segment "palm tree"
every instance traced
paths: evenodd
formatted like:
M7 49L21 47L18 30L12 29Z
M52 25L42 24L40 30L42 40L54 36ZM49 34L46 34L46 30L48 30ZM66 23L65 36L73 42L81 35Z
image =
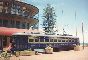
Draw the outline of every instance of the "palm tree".
M52 34L50 35L55 34L54 30L56 19L55 20L56 15L54 11L54 7L50 7L52 6L49 4L46 5L48 6L44 9L42 10L44 10L43 17L43 27L46 35L47 34Z

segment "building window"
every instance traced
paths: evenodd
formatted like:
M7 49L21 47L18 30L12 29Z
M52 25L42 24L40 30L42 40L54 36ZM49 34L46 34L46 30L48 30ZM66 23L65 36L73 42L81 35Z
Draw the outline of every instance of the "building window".
M0 12L2 12L3 8L3 6L0 6Z
M15 21L11 20L10 21L10 26L11 28L15 27Z
M2 26L2 20L0 20L0 26Z
M0 2L0 12L2 12L3 8L3 2Z
M27 11L23 11L22 14L23 17L28 17L29 15Z
M3 5L3 2L0 2L0 5Z
M5 11L5 13L8 13L8 7L4 7Z
M13 8L11 8L11 14L16 14L16 10Z
M29 23L27 23L27 29L31 28L29 27Z
M22 16L22 10L19 9L18 11L18 15L21 16Z
M22 22L22 28L25 29L25 22Z
M10 4L7 2L5 2L4 5L7 6Z
M8 20L3 20L3 27L8 27Z
M27 11L24 12L24 17L28 17L29 15Z
M16 28L20 28L20 21L16 21Z

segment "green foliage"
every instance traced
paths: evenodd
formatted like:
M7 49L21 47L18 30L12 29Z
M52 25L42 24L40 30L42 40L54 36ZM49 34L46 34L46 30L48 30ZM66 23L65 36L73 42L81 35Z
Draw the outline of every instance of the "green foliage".
M56 19L55 20L56 15L54 11L54 7L50 7L52 6L49 4L46 5L48 6L44 9L42 10L44 10L43 17L43 27L46 35L47 34L55 34L53 29L55 25Z

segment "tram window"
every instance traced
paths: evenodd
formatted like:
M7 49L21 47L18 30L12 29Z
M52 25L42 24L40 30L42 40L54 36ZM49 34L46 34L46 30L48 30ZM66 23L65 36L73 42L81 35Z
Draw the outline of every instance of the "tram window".
M54 39L54 42L57 42L57 39Z
M37 39L35 39L35 42L39 42L39 40Z
M71 38L66 38L69 39Z
M49 39L45 39L45 42L49 42Z
M65 40L62 40L62 42L65 42Z
M75 39L74 42L76 41Z
M61 40L58 40L58 42L61 42Z
M44 39L44 36L40 36L40 39Z
M50 42L53 42L53 39L50 39Z
M44 36L40 36L40 42L44 42Z
M29 39L29 42L34 42L34 39Z
M7 27L8 25L8 20L3 20L3 27Z
M74 40L71 41L74 42Z
M68 42L68 40L65 41Z
M71 42L71 40L68 41Z
M65 39L65 37L60 37L63 39Z
M49 37L45 36L45 38L44 36L45 42L49 42Z
M76 40L80 40L78 39L73 39Z
M44 39L40 39L40 42L44 42Z

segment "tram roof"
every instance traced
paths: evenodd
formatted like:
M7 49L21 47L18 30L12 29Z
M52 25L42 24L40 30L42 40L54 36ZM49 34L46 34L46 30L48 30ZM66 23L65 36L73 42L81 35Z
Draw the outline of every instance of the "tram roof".
M62 35L50 35L38 34L27 33L23 32L25 33L15 33L12 35L25 35L29 36L27 35L37 36L41 36L54 37L63 37L61 38L65 37L74 38L78 38L80 37L69 35L64 35L66 36Z

